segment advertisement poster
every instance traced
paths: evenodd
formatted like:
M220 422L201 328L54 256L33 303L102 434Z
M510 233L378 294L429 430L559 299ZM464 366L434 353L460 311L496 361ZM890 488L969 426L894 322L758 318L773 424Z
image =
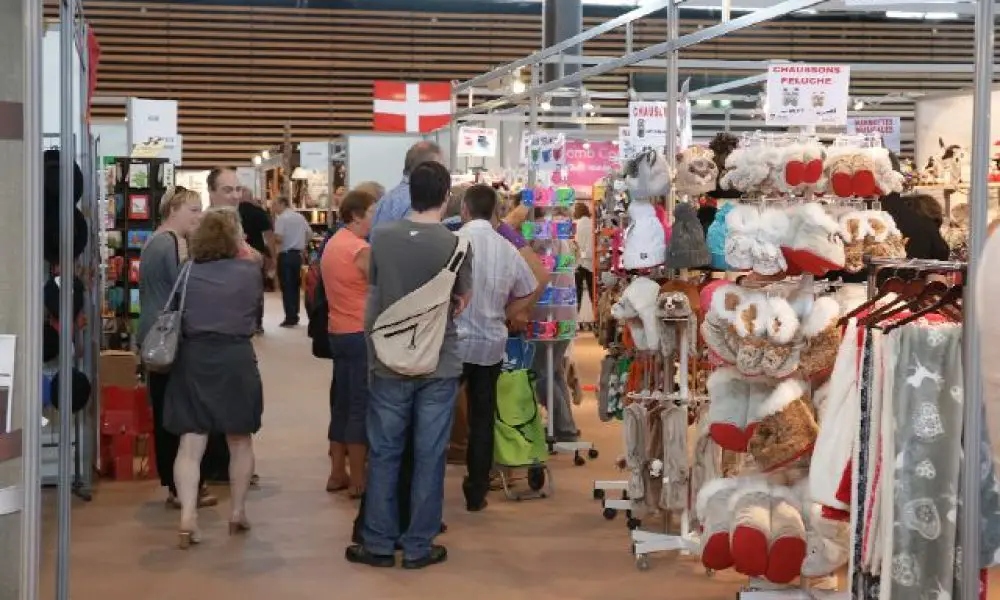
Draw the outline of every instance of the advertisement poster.
M566 145L566 139L564 134L556 134L544 132L540 132L527 136L526 162L530 169L543 171L556 171L562 169L566 163L565 149Z
M325 172L329 169L330 161L330 143L327 141L304 141L299 143L300 166L304 169L312 171L320 171Z
M567 185L574 188L577 194L589 196L593 185L607 175L610 169L618 164L620 147L609 141L599 142L588 142L576 139L567 139L565 147L566 159L566 168L553 176L553 185Z
M848 119L847 126L847 134L880 134L884 147L896 153L900 152L901 136L901 122L900 117L853 117Z
M497 147L498 133L496 129L490 128L468 127L460 127L458 136L457 156L486 157L494 157L497 152Z
M157 157L166 158L173 164L180 164L182 159L182 140L178 130L178 102L174 100L154 100L129 97L127 105L129 139L133 148L133 156L137 156L135 152L136 147L156 148Z
M769 66L766 89L766 124L777 126L846 126L849 97L850 67L846 66L828 65L777 64Z

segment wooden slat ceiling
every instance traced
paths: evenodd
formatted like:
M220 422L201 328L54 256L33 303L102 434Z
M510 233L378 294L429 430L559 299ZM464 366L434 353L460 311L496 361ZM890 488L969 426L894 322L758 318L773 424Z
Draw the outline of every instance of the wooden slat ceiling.
M102 47L97 95L179 99L185 168L209 167L218 164L242 164L262 149L281 142L284 124L290 123L294 139L327 139L343 132L370 130L373 79L439 81L466 79L535 51L540 45L540 16L249 7L84 0L84 9ZM947 63L972 61L973 32L970 23L815 21L798 19L766 23L682 51L682 58L744 60L785 59L805 61ZM972 78L967 74L883 74L856 74L852 80L852 94L873 95L897 92L949 90L966 86ZM611 56L624 52L624 29L607 34L586 44L584 54ZM649 18L636 24L634 40L636 49L664 40L665 21ZM586 82L590 90L625 91L627 71L621 71ZM122 118L123 106L95 105L94 118ZM706 20L684 19L681 34L714 24ZM57 5L47 2L46 16L58 18ZM718 72L681 74L692 77L725 75ZM585 28L598 24L598 19L586 19Z

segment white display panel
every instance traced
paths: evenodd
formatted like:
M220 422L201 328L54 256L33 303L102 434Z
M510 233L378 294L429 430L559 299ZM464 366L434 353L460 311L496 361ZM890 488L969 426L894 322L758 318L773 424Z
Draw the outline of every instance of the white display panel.
M61 131L61 100L60 37L58 25L46 29L42 42L42 119L43 135L58 135ZM73 54L72 80L73 128L76 141L76 155L80 156L81 146L80 128L81 124L81 63L79 55L74 49ZM44 143L49 145L59 140L56 138L47 138Z
M364 133L347 135L348 161L347 169L348 179L348 187L352 189L362 182L375 181L389 190L397 186L401 182L405 156L410 147L425 138L418 134L391 134Z
M113 121L91 121L91 131L93 136L99 139L99 145L98 150L101 157L121 157L128 156L130 152L130 148L128 144L128 129L127 124L124 119Z
M915 158L918 165L923 167L929 157L941 154L940 139L947 145L957 144L968 150L972 142L973 123L972 119L973 103L971 92L937 95L920 98L915 102L914 122L915 132ZM993 89L991 101L991 114L996 115L1000 114L1000 89ZM1000 119L994 118L991 122L990 142L992 146L1000 137Z

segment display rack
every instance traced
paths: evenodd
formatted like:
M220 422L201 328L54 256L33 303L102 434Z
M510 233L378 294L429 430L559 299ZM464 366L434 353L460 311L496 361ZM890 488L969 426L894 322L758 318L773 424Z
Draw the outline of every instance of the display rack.
M159 224L159 207L167 188L172 182L172 167L167 159L117 157L109 168L115 171L107 176L114 179L114 189L107 202L107 231L108 253L102 317L107 345L110 349L135 351L138 343L136 339L140 310L139 277L141 251Z
M579 86L591 78L632 66L668 69L667 106L675 107L678 99L677 70L679 66L701 69L720 69L732 72L767 69L769 61L678 60L678 50L717 38L749 26L818 6L822 0L785 0L734 19L724 18L722 22L681 36L677 32L677 2L669 0L654 1L561 42L466 81L453 85L452 101L454 118L450 127L452 141L460 122L479 119L488 114L510 119L527 119L531 133L539 128L539 103L544 97L569 97L571 106L558 115L544 116L545 123L570 122L578 124L620 125L622 120L589 115L582 111L583 93ZM972 150L972 168L970 254L970 271L974 273L985 239L988 164L990 159L989 114L994 45L992 27L995 7L992 2L979 2L976 8L976 48L974 65L892 64L850 64L851 71L886 72L892 71L935 72L942 69L952 72L975 72L974 121L977 125ZM980 379L979 331L974 327L967 326L964 413L973 422L982 408L982 383ZM667 40L637 51L632 49L632 23L664 8L668 9ZM626 30L626 54L618 57L577 56L570 52L592 39L623 26ZM962 521L962 536L965 544L976 547L978 543L978 481L966 477L961 496L966 507ZM830 596L822 592L791 588L778 591L753 589L754 581L738 597L757 600L804 597L814 598ZM530 69L530 79L522 91L498 94L484 89L498 80L520 76L522 69ZM972 600L979 590L978 573L972 569L962 569L962 600ZM560 76L543 84L540 78L541 67L549 64L559 65ZM620 481L601 481L594 484L594 497L621 487ZM965 319L974 314L974 281L966 288ZM667 118L668 147L672 149L676 136L676 119ZM964 464L967 473L977 469L975 453L965 453ZM979 430L974 428L967 443L974 446L979 444ZM583 66L569 75L563 75L563 67L568 64ZM610 95L621 98L634 98L633 90ZM455 164L456 144L451 144L451 164ZM666 152L672 161L674 152Z

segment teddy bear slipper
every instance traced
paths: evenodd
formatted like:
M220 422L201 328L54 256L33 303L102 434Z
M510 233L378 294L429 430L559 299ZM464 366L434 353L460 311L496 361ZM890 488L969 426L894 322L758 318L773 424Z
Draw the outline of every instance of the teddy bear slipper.
M842 339L842 331L838 323L842 308L833 297L825 296L816 299L809 313L803 321L801 331L804 343L799 359L800 370L804 377L812 381L826 379L832 371Z
M701 562L707 568L718 572L732 567L734 562L730 547L730 520L729 503L732 496L737 491L740 479L736 478L720 478L707 482L699 491L696 499L695 514L701 526L700 549Z
M792 489L782 486L771 486L771 518L768 549L767 564L764 577L773 583L788 584L800 576L802 564L807 554L807 532L803 517L800 497Z
M737 309L742 302L744 295L743 289L736 285L726 283L721 285L707 285L708 296L702 300L702 305L708 307L705 317L701 325L700 330L711 357L716 364L735 364L739 339L732 325Z
M712 373L708 380L707 385L710 402L708 414L710 436L721 448L735 452L746 452L749 442L756 433L758 414L757 407L766 401L773 389L773 384L766 380L748 379L733 367L723 367Z
M747 452L752 455L757 466L762 472L767 473L784 467L811 453L816 441L819 431L810 398L808 385L800 379L789 379L778 384L763 402L756 402L746 420L754 423L747 444Z
M737 572L750 577L762 577L767 572L771 525L771 492L769 483L763 477L746 477L740 479L737 489L729 496L728 511L731 516L730 533L730 550L733 560L733 567Z

